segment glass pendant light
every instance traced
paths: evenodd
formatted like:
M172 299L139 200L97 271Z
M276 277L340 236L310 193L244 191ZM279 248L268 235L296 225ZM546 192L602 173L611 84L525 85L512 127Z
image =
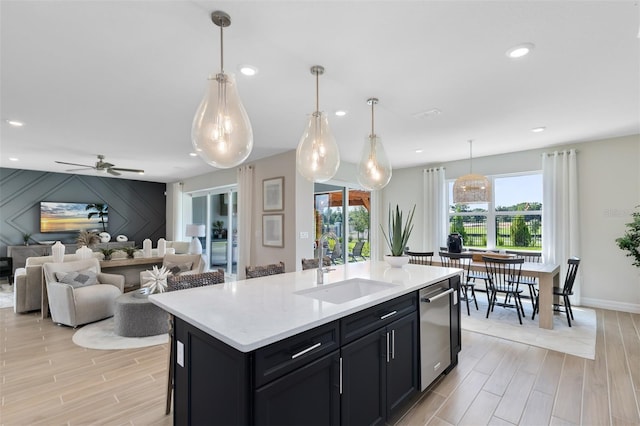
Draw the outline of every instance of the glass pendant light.
M299 173L309 181L318 182L324 182L332 178L337 171L340 163L340 157L338 147L334 138L329 128L327 115L319 111L319 75L324 74L324 67L317 65L311 68L311 73L316 76L316 110L311 116L308 124L298 145L296 153L297 169Z
M470 173L460 177L455 181L453 188L453 203L458 204L486 203L490 202L491 196L491 186L488 178L482 175L472 173L472 140L469 140L470 152Z
M220 72L209 77L207 90L194 118L191 133L192 143L196 153L207 163L217 168L230 168L238 165L245 161L252 151L253 143L253 137L252 128L246 111L239 97L235 80L232 75L225 74L223 56L223 28L229 26L231 22L229 15L221 11L216 11L211 14L211 18L214 24L220 27L220 57L221 67Z
M392 173L392 169L380 138L374 133L374 105L378 103L378 98L371 98L366 101L371 107L371 132L364 144L360 161L358 165L358 180L361 185L369 190L377 190L383 188L389 183Z

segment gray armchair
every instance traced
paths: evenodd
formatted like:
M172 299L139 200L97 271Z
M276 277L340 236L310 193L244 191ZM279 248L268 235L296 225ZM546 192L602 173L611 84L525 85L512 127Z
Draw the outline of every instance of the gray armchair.
M44 263L43 268L47 289L52 320L57 323L74 327L113 316L114 310L114 300L123 293L124 285L124 277L120 275L101 273L100 264L97 259L93 258L63 263Z

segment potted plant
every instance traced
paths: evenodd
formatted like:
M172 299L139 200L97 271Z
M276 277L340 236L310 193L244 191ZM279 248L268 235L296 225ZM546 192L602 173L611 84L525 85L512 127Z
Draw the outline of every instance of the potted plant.
M79 231L76 241L79 246L83 246L92 247L99 243L100 239L97 233L85 230Z
M403 214L400 210L398 205L396 205L395 214L389 205L388 222L388 230L386 233L381 224L381 229L391 253L384 256L385 260L393 267L400 267L408 263L409 257L403 253L413 228L412 222L416 205L414 205L403 224Z
M24 245L28 246L31 238L31 233L23 233L23 239Z
M220 220L218 220L213 222L214 234L215 238L223 238L223 234L224 222Z
M123 247L119 249L125 253L126 253L128 259L129 258L134 258L134 255L137 250L138 252L138 248L134 247Z
M633 265L639 267L640 267L640 212L636 211L631 214L633 221L626 224L627 230L623 236L615 240L619 248L623 250L628 251L627 256L634 257ZM636 206L637 209L640 206Z
M101 252L104 256L104 260L111 260L112 256L112 255L115 251L115 249L109 248L102 248L104 249L100 249Z

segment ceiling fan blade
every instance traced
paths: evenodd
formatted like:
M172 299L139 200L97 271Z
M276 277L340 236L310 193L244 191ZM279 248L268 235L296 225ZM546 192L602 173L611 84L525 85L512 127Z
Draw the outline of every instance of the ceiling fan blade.
M111 167L110 170L121 171L125 172L144 173L144 170L138 169L117 168L115 168Z
M115 165L114 164L107 162L98 162L97 165L98 168L107 169L111 168Z
M55 163L67 165L79 166L89 168L95 168L94 166L81 164L75 163L63 162L59 161L55 161Z
M116 171L113 170L115 169L109 168L106 169L107 173L108 173L115 176L120 176L121 174Z
M66 172L83 171L81 170L95 169L92 167L83 167L85 168L69 169L65 170Z

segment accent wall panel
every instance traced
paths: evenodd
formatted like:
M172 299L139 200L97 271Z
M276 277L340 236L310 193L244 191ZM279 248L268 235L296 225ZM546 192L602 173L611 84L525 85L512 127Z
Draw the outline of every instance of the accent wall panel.
M145 238L150 238L154 243L166 234L166 184L160 183L90 176L4 168L0 168L0 256L6 256L6 246L23 244L23 233L31 233L33 241L59 240L63 242L75 242L76 233L50 233L40 234L40 201L75 202L89 203L102 202L108 204L108 231L114 240L116 235L123 234L140 246Z

